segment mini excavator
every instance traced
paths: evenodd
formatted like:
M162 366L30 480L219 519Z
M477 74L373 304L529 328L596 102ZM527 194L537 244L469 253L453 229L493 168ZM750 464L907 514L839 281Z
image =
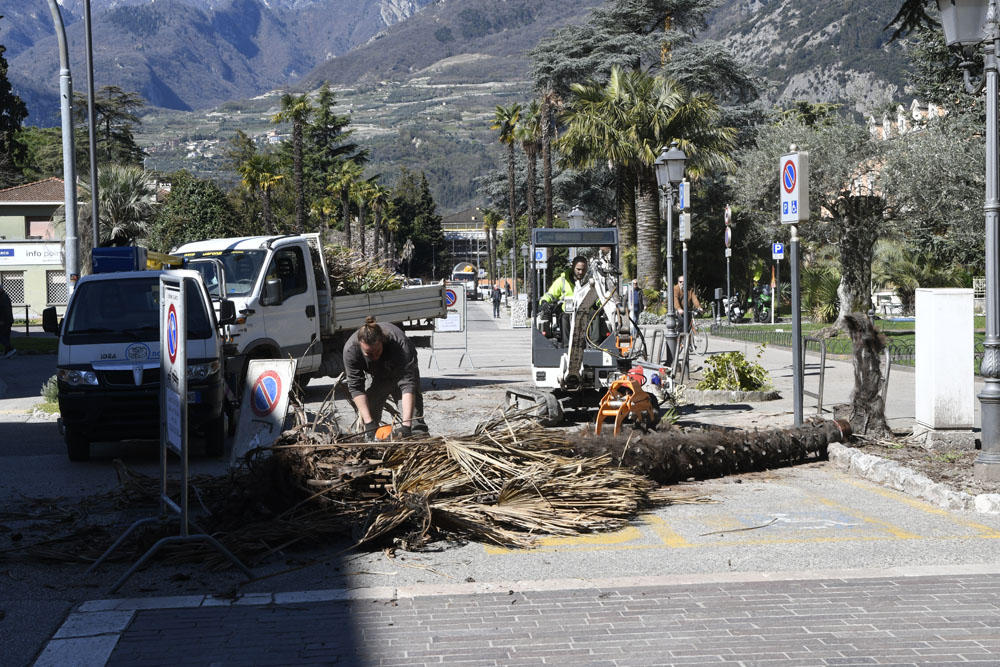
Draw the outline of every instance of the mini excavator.
M635 339L631 334L627 311L619 295L620 272L617 267L618 230L613 228L563 229L533 229L531 254L533 270L536 263L536 248L566 247L597 250L588 261L588 274L575 285L572 299L564 304L564 312L553 315L534 314L530 321L532 346L532 386L511 387L507 391L508 406L531 407L544 425L556 425L562 421L567 410L597 410L596 432L601 433L605 419L613 419L616 435L627 421L644 428L654 427L657 422L658 400L644 389L647 379L643 370L653 366L647 362L646 346L641 334ZM664 391L672 390L670 374L653 371L649 377Z

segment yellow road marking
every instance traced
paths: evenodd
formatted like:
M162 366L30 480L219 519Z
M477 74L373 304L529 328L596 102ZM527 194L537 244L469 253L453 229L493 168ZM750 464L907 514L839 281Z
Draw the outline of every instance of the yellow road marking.
M1000 531L985 525L957 518L953 512L936 507L923 500L911 497L899 491L878 486L871 483L859 480L845 479L848 483L876 494L897 501L926 513L946 517L956 524L983 532L979 537L990 538L1000 538Z
M670 528L669 524L661 518L656 516L643 517L643 519L661 539L664 545L670 548L684 548L694 546Z
M888 522L873 518L842 505L832 500L819 496L813 496L813 498L820 503L835 508L848 515L856 518L873 525L880 526L886 530L892 535L900 539L920 539L922 536L910 532L896 526Z

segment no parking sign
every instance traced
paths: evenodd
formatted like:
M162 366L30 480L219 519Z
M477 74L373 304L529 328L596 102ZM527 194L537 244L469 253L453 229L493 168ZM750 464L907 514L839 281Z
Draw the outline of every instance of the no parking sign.
M252 450L268 446L276 440L283 428L288 405L289 393L293 385L297 360L262 359L249 361L237 430L234 440L230 465L235 466Z
M186 286L182 275L171 272L160 276L160 311L162 336L161 341L161 412L163 423L162 440L165 445L179 454L186 449L187 431L187 401L181 399L187 395L187 374L185 291Z

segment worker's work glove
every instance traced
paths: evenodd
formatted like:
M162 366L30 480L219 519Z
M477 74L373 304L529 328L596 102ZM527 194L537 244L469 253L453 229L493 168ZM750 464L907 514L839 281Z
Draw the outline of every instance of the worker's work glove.
M553 315L554 306L551 302L545 301L540 304L540 309L539 311L543 319L547 320L551 319Z
M364 428L363 437L365 442L374 442L376 439L376 433L378 426L377 422L371 421L373 422L364 422Z
M403 440L411 438L412 434L412 430L411 426L402 425L398 427L398 439Z

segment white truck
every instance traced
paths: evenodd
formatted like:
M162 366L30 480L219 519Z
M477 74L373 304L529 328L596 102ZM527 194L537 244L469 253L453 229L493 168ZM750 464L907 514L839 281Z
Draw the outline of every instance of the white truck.
M446 316L445 285L435 285L351 295L333 296L318 234L215 239L184 244L171 253L184 258L186 267L202 272L213 299L227 299L233 301L237 315L236 321L227 328L226 351L237 387L241 389L249 360L259 358L296 358L299 384L318 376L335 376L343 370L342 351L347 339L372 314L381 322L403 323Z
M43 310L43 329L58 334L57 373L60 426L71 461L88 460L92 442L158 438L160 426L160 319L159 296L161 270L121 270L116 272L91 274L80 279L68 304L64 319L60 323L54 307ZM236 319L231 302L219 301L217 314L200 274L193 271L180 271L187 282L188 419L190 431L203 436L207 455L223 455L225 432L223 354L220 327ZM139 264L131 263L135 257L127 258L122 266L137 268L146 264L144 255ZM124 251L141 250L134 248L115 249Z

